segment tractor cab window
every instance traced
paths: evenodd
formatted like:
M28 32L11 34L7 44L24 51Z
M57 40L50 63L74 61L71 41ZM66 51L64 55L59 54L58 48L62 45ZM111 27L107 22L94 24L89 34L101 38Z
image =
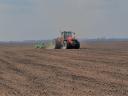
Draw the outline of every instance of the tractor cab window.
M69 31L67 31L69 32L65 31L61 33L61 36L65 38L63 39L67 39L67 37L73 37L74 35L74 33Z
M68 32L68 36L72 36L72 32Z
M72 32L65 32L64 35L65 39L66 38L70 36L72 36Z

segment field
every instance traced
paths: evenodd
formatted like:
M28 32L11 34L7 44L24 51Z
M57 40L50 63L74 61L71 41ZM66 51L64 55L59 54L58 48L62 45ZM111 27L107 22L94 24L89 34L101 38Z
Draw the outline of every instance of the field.
M21 45L1 44L0 47L0 96L128 96L128 41L115 41L113 42L90 42L82 44L81 49L77 50L61 50L49 49L51 50L45 49L36 49L33 47L25 45L25 46Z

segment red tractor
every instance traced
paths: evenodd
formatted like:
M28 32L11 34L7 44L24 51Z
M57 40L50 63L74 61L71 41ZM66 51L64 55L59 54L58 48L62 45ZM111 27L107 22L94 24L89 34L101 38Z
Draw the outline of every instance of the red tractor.
M75 33L73 32L67 31L63 31L65 32L61 32L61 37L59 37L56 39L56 43L55 48L58 49L79 49L80 47L80 43L75 37Z

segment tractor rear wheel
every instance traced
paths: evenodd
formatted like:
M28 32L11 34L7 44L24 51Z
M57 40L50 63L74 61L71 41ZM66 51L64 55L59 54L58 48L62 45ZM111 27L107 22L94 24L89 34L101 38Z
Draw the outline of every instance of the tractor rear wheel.
M75 45L75 49L80 49L80 42L78 40L74 40Z
M57 39L55 41L55 49L61 49L62 45L60 41Z
M75 45L75 49L80 49L80 44L76 44L78 45Z

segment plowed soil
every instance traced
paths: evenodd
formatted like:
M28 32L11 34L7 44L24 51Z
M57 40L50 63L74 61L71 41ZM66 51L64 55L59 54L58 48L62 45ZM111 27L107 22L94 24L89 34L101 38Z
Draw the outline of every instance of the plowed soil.
M8 45L0 45L0 96L128 96L128 42L122 42L102 43L98 43L94 42L96 43L89 43L82 46L81 49L77 50L61 50L49 49L51 50L45 49L33 49L35 48L30 46Z

